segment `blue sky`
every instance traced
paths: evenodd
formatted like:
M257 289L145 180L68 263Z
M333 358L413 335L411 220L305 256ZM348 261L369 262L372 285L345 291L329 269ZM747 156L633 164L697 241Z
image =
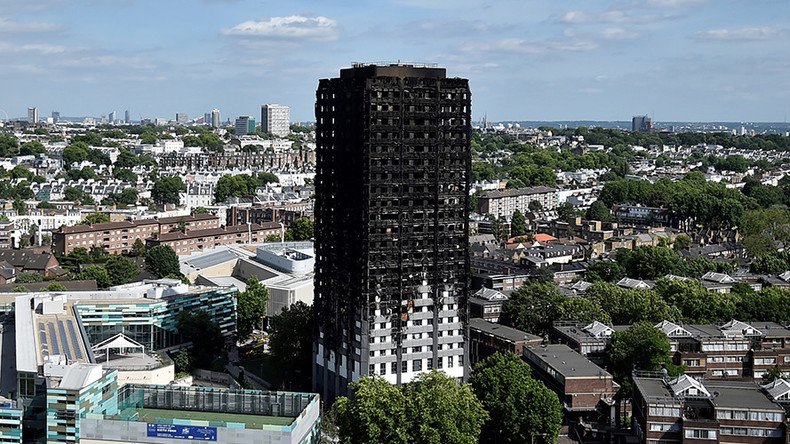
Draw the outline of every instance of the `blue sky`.
M259 115L260 104L272 102L291 105L293 120L313 120L314 93L318 78L337 76L338 69L354 62L397 61L436 62L448 68L448 75L470 78L475 119L487 114L491 120L628 120L632 114L652 114L657 121L782 121L790 112L790 0L623 0L619 1L435 0L276 0L0 0L0 108L12 116L25 116L27 106L38 106L43 116L56 109L66 116L99 115L131 109L132 117L172 117L179 111L196 117L216 107L221 109L223 120L240 115Z

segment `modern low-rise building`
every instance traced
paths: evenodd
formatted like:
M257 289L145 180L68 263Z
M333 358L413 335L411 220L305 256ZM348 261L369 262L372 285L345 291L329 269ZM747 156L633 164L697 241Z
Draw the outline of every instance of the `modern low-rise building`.
M468 300L469 314L470 318L481 318L487 321L495 323L498 322L504 303L508 300L508 296L501 292L490 288L483 287L470 296Z

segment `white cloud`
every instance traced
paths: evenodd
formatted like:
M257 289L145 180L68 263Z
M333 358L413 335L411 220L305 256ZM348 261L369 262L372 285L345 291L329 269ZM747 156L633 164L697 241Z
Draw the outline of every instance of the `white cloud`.
M521 39L512 38L510 39L502 39L489 44L473 44L465 45L461 50L470 53L495 52L521 54L535 54L559 52L574 52L591 50L596 48L597 44L591 41L581 40L564 40L542 41L538 42Z
M647 0L647 4L650 6L659 7L680 7L690 5L705 3L708 0Z
M594 23L621 23L631 21L625 12L618 10L612 10L601 13L590 13L582 11L570 11L564 14L560 19L561 22L571 24Z
M312 17L294 15L285 17L273 17L257 20L243 22L231 28L222 30L222 34L229 36L256 37L264 37L284 39L337 39L337 21L322 16Z
M0 53L27 53L31 54L32 53L45 55L60 54L66 52L67 48L62 45L40 44L24 44L18 45L4 42L0 42Z
M20 22L1 17L0 18L0 32L5 33L37 33L57 31L61 29L61 25L43 22Z
M619 27L610 27L605 29L601 32L602 37L608 40L629 40L637 38L639 35L638 33L630 30Z
M718 29L699 32L695 34L696 38L702 40L727 41L758 41L776 39L786 34L786 31L768 27L752 27L750 28L728 29Z

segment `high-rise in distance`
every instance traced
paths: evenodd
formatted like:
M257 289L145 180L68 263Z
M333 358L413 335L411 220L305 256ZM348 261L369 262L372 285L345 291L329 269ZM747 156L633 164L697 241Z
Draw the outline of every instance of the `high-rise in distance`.
M341 70L340 77L320 80L317 92L316 113L317 164L316 168L315 241L316 256L315 303L317 323L315 332L313 386L328 401L347 393L347 385L365 375L379 375L394 384L407 383L423 372L438 369L461 380L465 376L466 356L464 348L466 300L468 293L468 208L471 161L471 96L467 79L447 78L445 68L404 65L359 65Z
M266 104L261 106L261 130L272 134L279 137L286 137L290 132L290 108L287 106L276 104Z

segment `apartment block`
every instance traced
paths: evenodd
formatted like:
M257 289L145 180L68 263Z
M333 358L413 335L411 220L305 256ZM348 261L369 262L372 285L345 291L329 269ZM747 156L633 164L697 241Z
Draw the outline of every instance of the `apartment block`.
M89 249L93 247L101 247L110 254L122 254L130 251L135 241L139 239L145 241L155 235L166 234L183 228L187 232L194 230L216 229L219 225L217 216L208 214L201 215L172 217L157 219L144 219L133 221L126 221L65 227L53 232L53 242L55 251L63 255L68 254L78 247Z
M212 249L217 246L231 244L264 242L267 237L274 236L280 238L282 231L280 224L275 222L262 223L264 224L236 225L224 227L183 232L177 231L161 234L147 240L147 245L151 247L159 245L169 245L179 256Z
M551 210L557 208L559 205L557 189L541 186L529 187L490 191L482 193L478 198L478 212L482 214L490 214L499 217L504 217L509 220L513 213L517 210L524 214L531 211L529 207L531 203L536 202L540 204L543 210Z

